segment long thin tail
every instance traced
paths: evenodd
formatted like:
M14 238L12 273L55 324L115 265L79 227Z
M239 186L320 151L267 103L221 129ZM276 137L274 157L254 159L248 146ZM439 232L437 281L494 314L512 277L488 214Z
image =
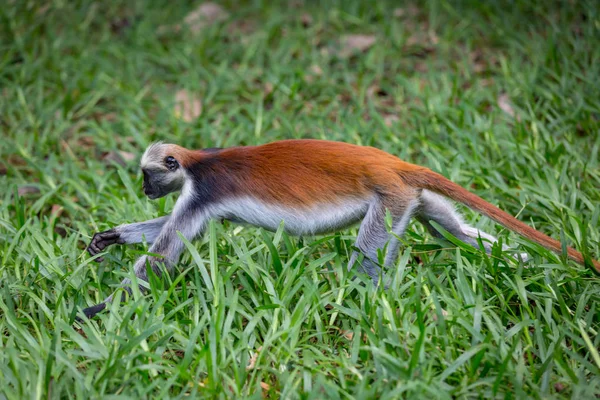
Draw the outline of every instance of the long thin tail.
M510 230L515 232L539 244L548 249L560 254L562 251L562 246L560 242L538 231L491 204L441 175L425 168L400 175L404 182L414 187L425 189L444 196L461 203L474 210L479 212ZM584 255L572 248L567 247L567 254L569 258L583 265L586 265ZM600 263L596 260L591 260L597 273L600 273Z

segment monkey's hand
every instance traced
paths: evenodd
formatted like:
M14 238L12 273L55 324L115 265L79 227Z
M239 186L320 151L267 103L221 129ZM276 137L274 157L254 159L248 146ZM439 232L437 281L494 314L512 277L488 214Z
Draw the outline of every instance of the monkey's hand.
M113 229L102 232L95 233L87 249L90 255L93 256L103 251L104 249L113 244L123 244L126 242L120 238L120 234ZM94 261L99 262L103 261L103 257L99 257Z

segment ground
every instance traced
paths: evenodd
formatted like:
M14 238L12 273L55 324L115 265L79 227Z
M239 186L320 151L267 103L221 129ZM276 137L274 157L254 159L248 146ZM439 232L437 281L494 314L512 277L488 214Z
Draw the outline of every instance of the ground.
M204 237L189 246L172 277L152 282L151 294L113 305L111 311L81 325L72 322L76 312L105 298L131 270L134 261L148 246L111 247L102 264L91 261L84 248L96 231L169 213L177 196L151 201L143 197L138 159L145 146L157 139L197 148L263 143L282 138L326 138L379 147L408 161L430 167L548 235L600 257L600 3L591 1L530 2L425 1L420 3L332 1L322 6L310 1L220 3L58 0L54 1L7 1L0 11L0 251L0 399L41 398L177 397L262 398L593 398L600 394L600 280L591 270L551 253L464 208L466 219L533 257L525 266L497 248L491 257L465 245L437 242L415 222L410 227L388 291L344 271L357 228L328 236L296 238L216 221Z

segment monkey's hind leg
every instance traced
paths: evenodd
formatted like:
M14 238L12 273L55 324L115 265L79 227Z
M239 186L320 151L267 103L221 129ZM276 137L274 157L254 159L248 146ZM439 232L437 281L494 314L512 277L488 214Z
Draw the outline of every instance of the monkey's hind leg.
M424 189L420 197L420 206L416 217L434 237L443 239L443 236L433 227L429 221L434 221L455 237L462 241L471 245L476 248L479 248L478 238L483 238L482 242L485 250L488 254L491 253L493 243L497 242L497 238L489 234L469 225L463 221L462 217L455 209L453 204L444 197ZM527 260L528 256L526 253L519 254L523 260ZM503 245L503 250L509 249L507 245Z
M378 253L384 249L387 243L387 253L385 257L383 265L387 267L391 265L397 257L399 245L398 237L402 236L414 212L418 206L418 200L414 199L407 201L398 202L395 198L396 203L389 201L384 202L380 199L376 199L370 206L360 227L356 242L356 246L364 256L360 268L371 277L375 285L378 284L381 271L378 261ZM385 221L387 209L392 215L392 228L393 234L388 233ZM349 268L353 267L359 255L358 251L354 251L349 262Z

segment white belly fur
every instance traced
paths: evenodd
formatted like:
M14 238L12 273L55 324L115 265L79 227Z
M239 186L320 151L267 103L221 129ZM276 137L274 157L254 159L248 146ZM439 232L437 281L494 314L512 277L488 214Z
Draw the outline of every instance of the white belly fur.
M239 223L246 223L273 231L278 229L283 220L285 231L293 235L310 235L326 233L347 227L361 220L366 213L369 206L369 199L354 199L335 204L324 204L316 205L310 208L293 208L270 204L249 197L226 200L218 206L211 208L210 213L217 218L224 218Z

